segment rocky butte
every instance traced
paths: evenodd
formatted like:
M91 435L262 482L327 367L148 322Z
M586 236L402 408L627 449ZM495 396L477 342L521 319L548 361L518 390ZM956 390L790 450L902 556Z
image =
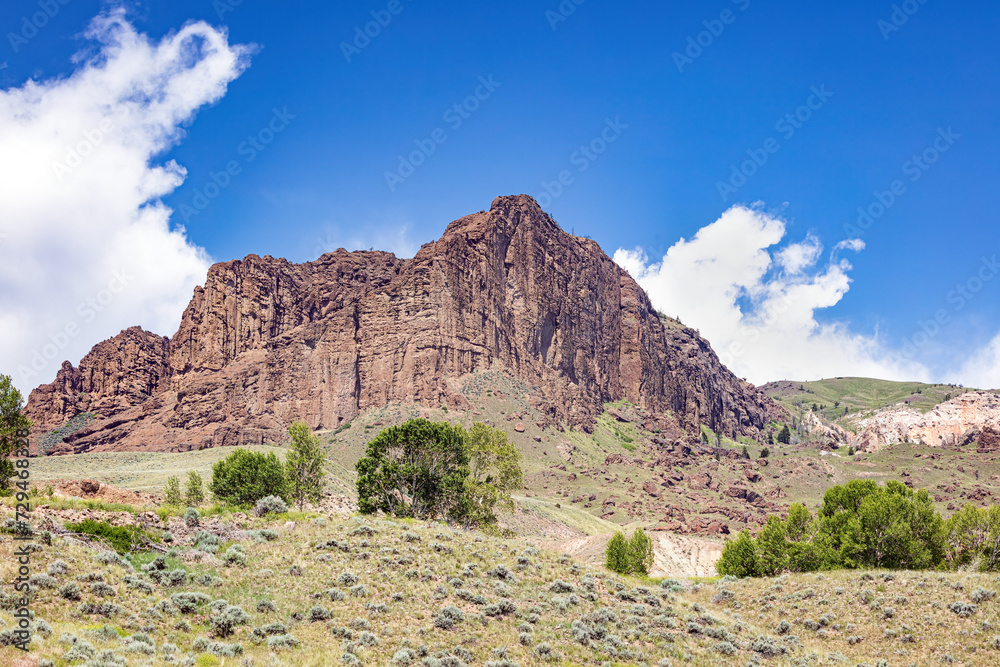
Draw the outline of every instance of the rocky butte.
M175 335L168 339L135 327L97 345L76 367L65 361L54 382L31 391L25 413L35 422L33 441L75 418L75 431L49 446L49 453L140 450L169 451L281 441L288 423L301 418L316 429L335 429L367 409L398 402L467 409L467 400L454 388L463 375L483 371L502 371L533 387L531 401L552 424L591 429L605 402L626 399L695 433L701 423L729 437L754 436L784 413L771 399L727 370L704 339L675 321L660 317L636 282L592 241L567 234L528 196L496 198L490 209L452 222L438 241L424 245L413 259L402 260L389 253L336 251L304 264L258 255L212 266L203 287L197 288Z

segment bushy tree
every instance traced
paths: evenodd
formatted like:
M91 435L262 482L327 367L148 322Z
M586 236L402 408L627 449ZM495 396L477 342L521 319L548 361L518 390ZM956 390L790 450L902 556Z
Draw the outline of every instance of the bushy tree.
M898 569L923 569L935 566L943 556L943 523L926 491L916 493L901 483L889 480L886 487L864 498L860 504L856 514L847 522L842 553L845 563L853 566Z
M833 548L839 552L844 565L851 567L875 567L897 569L922 569L936 566L944 558L944 529L943 520L934 508L929 494L924 490L915 492L902 483L890 479L883 488L873 480L852 480L845 485L833 487L826 492L821 512L823 533Z
M252 507L258 500L266 496L274 495L287 500L287 484L284 467L281 462L273 452L266 454L252 452L241 448L236 450L225 459L213 465L213 476L209 487L215 499L245 508Z
M401 425L385 429L367 445L365 456L356 463L359 512L366 514L382 511L397 516L423 519L447 516L463 501L466 479L469 475L469 456L464 429L444 422L434 423L424 419L413 419Z
M760 576L761 572L757 548L753 538L748 531L744 530L734 540L730 540L725 543L721 557L716 566L717 571L721 576L751 577Z
M785 424L782 429L779 433L778 438L778 442L782 444L789 444L791 440L791 432L788 424Z
M476 422L466 435L465 442L469 458L469 474L465 481L463 501L455 506L456 518L469 526L496 526L498 519L495 513L499 510L511 512L515 509L511 493L523 485L523 473L521 467L522 456L515 446L509 441L504 431Z
M190 507L198 507L203 503L205 498L203 481L201 476L197 471L189 471L185 487L185 493L184 497L186 505Z
M762 576L774 576L784 571L788 565L788 554L787 531L785 523L778 516L770 515L765 526L756 537L759 571Z
M8 458L19 449L19 439L27 437L27 433L31 427L31 422L22 414L23 404L23 397L14 385L10 377L6 375L0 375L0 490L10 489L10 481L15 475L15 468L13 462Z
M653 563L654 553L652 540L640 527L634 531L632 536L629 541L628 549L631 571L636 574L648 575Z
M301 509L306 501L315 502L322 498L323 480L325 473L326 456L320 444L320 440L304 422L299 421L292 424L288 430L290 438L290 450L286 457L285 465L289 499Z
M980 508L968 502L963 508L951 516L945 524L945 529L947 549L946 558L953 567L966 567L973 566L982 571L992 571L1000 569L1000 505L995 505L989 508Z
M633 533L632 537L627 539L622 532L616 533L609 542L605 553L607 568L622 575L648 575L653 562L654 553L652 539L639 527Z
M622 532L617 532L610 540L606 549L606 567L612 571L624 575L629 574L631 570L631 566L629 550L629 544Z
M174 476L170 476L167 480L164 492L164 504L170 506L180 506L182 501L181 490L178 477Z
M807 508L800 503L793 503L790 507L785 526L788 539L795 541L801 541L808 537L811 528L813 524L813 517Z

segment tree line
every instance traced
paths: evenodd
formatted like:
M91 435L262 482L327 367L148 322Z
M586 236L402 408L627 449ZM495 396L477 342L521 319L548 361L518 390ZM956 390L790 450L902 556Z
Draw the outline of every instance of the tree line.
M947 520L934 508L930 494L925 490L916 491L899 482L890 480L883 487L873 480L853 480L828 489L816 517L802 504L792 504L786 519L772 516L754 538L747 530L725 544L717 569L719 574L743 577L774 576L783 572L807 572L824 570L869 568L918 570L968 568L989 571L1000 569L1000 505L982 509L969 503Z

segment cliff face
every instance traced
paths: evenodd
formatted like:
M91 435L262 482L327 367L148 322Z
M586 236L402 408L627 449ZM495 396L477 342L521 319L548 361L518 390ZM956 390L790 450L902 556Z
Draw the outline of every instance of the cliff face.
M858 435L850 442L859 451L874 452L900 442L911 442L929 446L963 446L977 441L981 435L985 435L986 447L992 449L991 434L1000 428L1000 396L990 392L968 392L939 405L924 415L908 407L896 407L880 411L859 423Z
M724 368L707 343L690 330L659 318L642 289L592 241L567 235L527 196L497 198L490 210L454 221L437 242L423 246L414 259L404 262L387 253L338 251L304 265L255 256L214 266L184 314L178 333L168 341L134 328L96 347L77 369L66 363L55 382L32 391L27 412L41 427L51 428L88 409L100 416L66 439L55 452L142 449L183 450L205 446L252 444L279 438L290 420L303 419L315 428L335 428L368 408L398 402L466 408L465 398L451 388L455 379L476 371L501 370L536 388L531 399L554 422L589 428L605 402L624 398L653 411L670 412L687 428L703 423L730 436L753 435L781 413L776 404ZM82 390L90 395L85 407L78 396Z
M65 361L52 384L41 386L31 392L25 411L33 421L36 430L49 430L59 427L78 414L92 412L111 417L142 403L166 387L170 374L167 362L170 348L168 339L145 331L138 327L131 327L113 338L97 344L81 361L78 368Z

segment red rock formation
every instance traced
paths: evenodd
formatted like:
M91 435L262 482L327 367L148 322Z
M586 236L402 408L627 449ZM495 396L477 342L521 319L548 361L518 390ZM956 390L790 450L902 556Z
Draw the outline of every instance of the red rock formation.
M52 430L80 413L97 412L106 417L112 417L133 406L141 404L166 386L170 375L167 359L169 352L169 339L145 331L139 327L132 327L97 345L83 359L77 369L65 361L52 384L41 386L31 392L25 411L34 422L36 430Z
M503 371L538 389L531 398L550 421L591 429L605 402L626 399L651 413L672 413L683 427L692 429L703 423L728 436L753 436L781 412L775 403L725 369L707 343L691 330L660 319L643 290L592 241L565 234L528 196L498 197L490 210L454 221L437 242L424 245L413 259L405 262L387 253L338 251L303 265L257 255L211 267L205 286L197 289L175 336L168 341L134 328L94 348L77 369L66 363L55 382L32 391L27 413L42 428L51 428L87 409L100 416L57 445L54 452L143 449L184 450L207 446L254 444L279 439L288 422L301 418L315 428L335 428L365 409L398 402L464 408L469 404L447 381L480 371Z

